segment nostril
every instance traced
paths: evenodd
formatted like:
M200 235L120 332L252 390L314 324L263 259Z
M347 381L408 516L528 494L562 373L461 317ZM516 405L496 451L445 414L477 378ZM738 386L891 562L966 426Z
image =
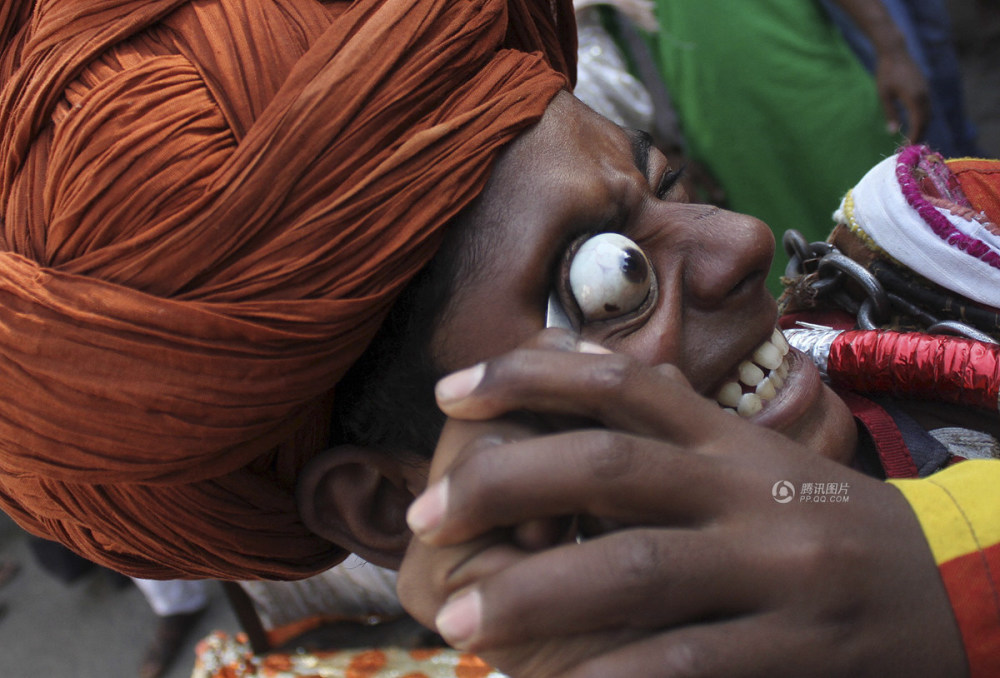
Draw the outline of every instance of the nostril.
M732 299L741 296L748 291L754 290L759 286L765 284L766 278L766 272L761 270L754 270L741 279L731 288L727 294L727 299Z

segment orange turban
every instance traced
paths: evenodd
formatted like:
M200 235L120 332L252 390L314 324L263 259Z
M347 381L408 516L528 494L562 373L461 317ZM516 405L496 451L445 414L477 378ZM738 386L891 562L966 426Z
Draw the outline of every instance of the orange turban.
M328 443L332 388L367 346L398 293L434 254L446 223L482 189L497 152L543 113L572 70L575 46L571 4L561 0L371 0L325 4L312 0L10 0L0 8L0 147L3 220L0 233L0 504L20 525L112 568L139 577L296 578L324 570L344 553L307 530L298 518L293 494L302 464Z

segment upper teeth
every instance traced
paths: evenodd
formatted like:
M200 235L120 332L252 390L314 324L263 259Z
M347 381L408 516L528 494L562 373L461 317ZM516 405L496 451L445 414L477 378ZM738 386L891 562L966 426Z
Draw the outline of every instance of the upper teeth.
M754 351L750 360L743 361L738 367L739 381L726 382L719 390L716 399L723 408L744 417L751 417L763 409L763 401L772 399L783 385L788 373L788 361L789 345L779 330L775 329L769 340L764 342Z

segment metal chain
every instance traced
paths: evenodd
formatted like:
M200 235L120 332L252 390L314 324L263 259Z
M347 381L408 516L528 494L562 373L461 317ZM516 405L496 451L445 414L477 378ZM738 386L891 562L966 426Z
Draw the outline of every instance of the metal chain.
M936 317L896 294L887 292L876 276L863 266L843 254L828 242L808 242L799 231L789 230L783 235L782 244L790 259L785 272L786 277L794 280L806 275L813 278L806 283L817 299L825 298L856 317L859 329L877 329L888 322L894 313L915 319L931 334L943 334L956 335L991 344L1000 343L987 334L965 323ZM848 283L852 283L865 295L859 303L848 291Z

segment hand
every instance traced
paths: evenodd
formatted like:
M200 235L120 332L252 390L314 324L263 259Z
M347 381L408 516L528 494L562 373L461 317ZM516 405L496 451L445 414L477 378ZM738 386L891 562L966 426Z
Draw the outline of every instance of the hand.
M911 143L919 142L923 137L931 114L929 86L920 69L903 48L879 55L876 68L876 81L880 100L891 131L896 134L902 128L897 106L901 106L907 113L908 127L905 133Z
M444 547L434 547L417 539L412 540L400 571L397 586L400 597L408 611L427 628L438 628L435 617L448 595L491 575L504 571L545 547L570 542L572 521L564 519L530 519L513 529L495 529L467 541ZM639 631L624 629L608 629L569 636L558 633L548 633L524 640L499 652L480 650L484 658L513 676L553 676L577 663L581 657L591 656L598 648L609 651L641 635ZM501 419L482 423L448 420L434 461L481 449L486 453L505 444L538 433L521 422ZM432 478L440 478L441 474L432 472Z
M432 486L411 512L421 541L415 540L399 577L402 601L419 620L433 622L451 643L477 652L514 677L653 675L716 676L957 676L965 673L961 643L934 563L913 514L896 489L810 453L786 438L733 417L694 393L671 366L644 367L621 355L584 354L568 351L519 350L490 362L471 395L440 401L451 417L484 421L449 449L455 460L435 461ZM580 418L604 425L538 436L526 427L515 435L490 433L490 419L515 409ZM573 515L598 526L583 543L519 543L523 525L552 525ZM797 489L807 482L847 484L847 503L775 502L771 486L784 479ZM439 605L451 595L449 605L436 615Z
M883 3L866 0L834 0L854 20L872 43L876 51L876 80L878 93L891 133L895 134L901 130L897 104L907 112L909 127L905 133L911 143L922 140L930 115L930 98L928 85L921 71L908 52L905 38L889 11Z
M428 628L435 628L435 617L448 594L488 574L500 571L542 548L571 541L575 528L575 520L564 517L529 519L512 529L491 530L476 538L446 547L433 547L417 539L412 540L399 575L397 589L409 612ZM487 454L507 444L537 436L558 426L565 427L582 423L581 419L531 417L522 415L501 416L484 422L449 419L440 437L429 474L429 482L440 480L459 457L481 451ZM497 660L515 675L553 676L558 668L572 665L578 657L592 653L596 647L612 648L639 634L629 631L612 630L591 634L579 634L573 637L544 637L509 648ZM604 350L592 345L580 344L575 336L560 330L548 330L528 342L523 348L537 348L560 351L587 350Z

